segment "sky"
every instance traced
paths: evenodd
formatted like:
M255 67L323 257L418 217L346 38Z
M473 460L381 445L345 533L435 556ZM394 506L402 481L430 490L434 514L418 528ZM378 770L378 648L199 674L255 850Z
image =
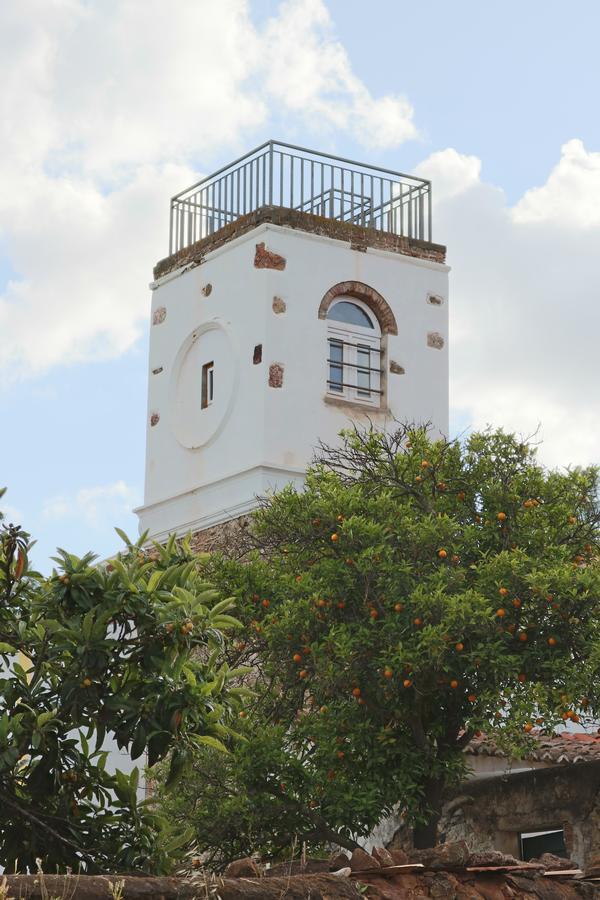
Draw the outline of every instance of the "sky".
M135 536L138 523L131 510L143 500L148 330L152 266L167 253L169 196L271 137L433 179L434 239L447 245L450 274L451 421L454 434L492 424L527 435L540 428L540 457L550 467L600 463L600 271L600 117L596 114L600 64L596 46L600 15L597 0L580 0L576 14L554 0L518 2L370 0L176 0L21 0L0 5L0 148L0 484L9 487L0 507L38 540L33 560L45 571L55 547L107 556L118 546L114 525Z

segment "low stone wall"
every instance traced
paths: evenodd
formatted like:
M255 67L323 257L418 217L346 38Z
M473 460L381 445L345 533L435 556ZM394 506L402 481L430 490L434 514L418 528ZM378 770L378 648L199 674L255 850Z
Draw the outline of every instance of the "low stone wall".
M188 879L121 876L7 876L4 885L0 882L5 897L21 900L61 900L115 900L118 896L124 900L283 900L358 900L366 897L372 900L403 900L410 898L432 897L438 900L517 900L521 898L547 900L597 900L600 896L600 882L578 881L569 878L501 873L432 872L410 873L388 877L376 874L346 877L323 874L264 878L224 878L209 876Z

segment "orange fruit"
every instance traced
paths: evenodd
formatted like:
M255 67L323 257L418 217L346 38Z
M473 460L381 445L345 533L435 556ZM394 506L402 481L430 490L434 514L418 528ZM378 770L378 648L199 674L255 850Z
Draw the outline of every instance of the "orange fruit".
M422 619L419 617L418 617L414 619L414 625L418 627L422 625Z
M458 688L459 683L457 679L452 679L450 682L450 686L453 690L454 689Z
M317 605L319 608L323 608L327 606L327 601L324 599L322 598L317 601Z
M336 542L337 542L339 538L337 533L333 533L331 536L331 541L335 543Z
M337 605L336 603L338 609L344 609L346 604L345 605L345 601L338 601Z
M464 645L462 642L458 642L455 646L455 650L459 652L463 651L464 647Z
M552 637L549 637L547 642L549 646L553 647L557 645L558 642L556 638L551 636Z
M379 617L379 613L376 609L372 608L369 614L371 618L376 619Z
M422 476L418 475L415 477L415 481L418 483L422 482L423 480Z
M354 687L352 690L352 695L357 698L361 696L361 689L358 687Z
M512 601L512 605L516 608L520 608L522 605L522 601L518 598L514 598Z
M383 673L385 678L390 680L393 676L393 672L390 668L386 668Z
M459 491L457 494L457 499L462 502L466 499L466 495L464 491Z
M441 548L438 552L438 556L439 558L444 559L447 557L447 551L443 548Z
M469 694L467 700L472 703L476 702L477 697L473 694Z
M576 516L572 515L570 515L567 520L569 524L574 525L577 523L577 519Z
M247 713L243 710L239 712L239 718L243 718L242 719L247 717Z
M506 610L503 608L499 608L496 613L496 616L500 618L506 617L505 616L506 614Z
M502 512L497 513L497 517L498 521L503 522L505 521L507 517L506 513Z
M439 491L442 492L446 490L447 486L444 481L439 481L436 486Z
M396 612L400 612L403 611L404 607L405 606L401 603L397 603L394 605L394 609Z
M308 671L304 669L299 672L299 677L303 679L307 678L308 676Z
M411 687L412 685L412 680L408 679L405 679L403 682L403 687L406 688L406 689Z
M528 733L532 731L533 729L533 724L529 722L524 725L524 731Z
M500 587L499 589L499 593L501 597L507 596L509 592L507 588L503 587Z
M526 632L519 632L518 637L519 641L523 642L527 642L528 640L528 636Z
M344 516L340 514L340 515L337 516L337 521L340 523L344 521Z
M420 464L422 469L426 469L428 468L430 464L428 460L424 459L425 460L422 460Z
M518 681L521 683L524 683L527 679L526 680L526 675L523 673L519 673L518 677Z
M267 599L263 599L262 604L262 605L264 608L268 608L270 605L270 601Z

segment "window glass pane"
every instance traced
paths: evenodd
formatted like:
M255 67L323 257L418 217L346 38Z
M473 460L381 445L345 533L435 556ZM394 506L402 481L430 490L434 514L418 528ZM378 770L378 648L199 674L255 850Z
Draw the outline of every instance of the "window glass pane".
M329 382L328 386L330 390L338 392L343 392L343 355L344 347L342 342L329 339L329 356L330 360L329 369Z
M370 360L370 348L359 345L357 347L357 386L359 395L369 397L371 385Z
M328 319L372 329L374 328L373 322L370 318L360 307L353 303L345 301L342 301L333 305L329 310L327 314Z

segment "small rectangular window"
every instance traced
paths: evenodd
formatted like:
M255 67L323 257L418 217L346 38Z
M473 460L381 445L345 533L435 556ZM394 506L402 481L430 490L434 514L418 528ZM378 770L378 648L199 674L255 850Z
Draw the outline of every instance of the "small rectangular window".
M208 407L213 402L214 396L214 362L212 361L203 365L202 370L201 401L201 408L203 409Z
M343 354L344 349L342 341L330 339L329 342L329 389L339 393L343 392L343 365L344 361Z

